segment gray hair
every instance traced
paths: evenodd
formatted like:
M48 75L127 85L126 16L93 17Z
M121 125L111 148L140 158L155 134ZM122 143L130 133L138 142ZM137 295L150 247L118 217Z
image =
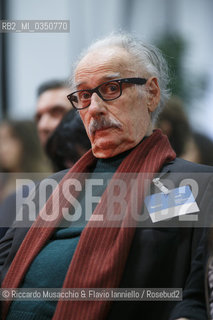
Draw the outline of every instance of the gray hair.
M158 106L152 114L153 123L164 106L170 95L170 92L167 86L169 82L168 65L160 50L156 47L154 45L146 44L132 35L127 33L114 33L110 35L93 43L87 50L83 52L75 66L79 63L81 59L89 53L99 48L108 47L119 47L125 49L134 59L140 70L144 70L149 76L155 76L158 80L159 85L161 93L160 101Z

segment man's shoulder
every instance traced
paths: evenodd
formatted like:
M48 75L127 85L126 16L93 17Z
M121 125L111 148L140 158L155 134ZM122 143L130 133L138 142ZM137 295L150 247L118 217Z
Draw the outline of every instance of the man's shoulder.
M201 164L194 163L180 158L175 158L174 160L164 165L162 169L163 172L168 170L172 172L188 172L207 173L213 173L213 166L209 166Z
M47 178L45 179L52 179L58 182L60 182L69 171L71 169L67 169L60 171L53 174Z

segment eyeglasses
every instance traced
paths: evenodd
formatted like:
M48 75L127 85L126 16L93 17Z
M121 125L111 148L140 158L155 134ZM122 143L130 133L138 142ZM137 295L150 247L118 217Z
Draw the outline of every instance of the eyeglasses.
M101 84L95 88L94 89L80 90L74 92L68 95L67 97L70 102L75 109L80 110L87 108L91 103L91 98L93 93L95 93L104 101L110 101L114 100L118 98L122 95L122 84L129 84L144 85L147 81L147 79L143 78L124 78L122 79L117 79L108 81Z

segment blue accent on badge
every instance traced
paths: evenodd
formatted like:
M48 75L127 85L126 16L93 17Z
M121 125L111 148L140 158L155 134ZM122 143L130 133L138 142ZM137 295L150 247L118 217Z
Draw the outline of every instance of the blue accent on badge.
M145 198L145 203L148 210L150 214L154 213L158 211L186 204L189 204L195 202L195 200L191 190L189 186L184 186L171 190L168 194L160 193L154 194Z

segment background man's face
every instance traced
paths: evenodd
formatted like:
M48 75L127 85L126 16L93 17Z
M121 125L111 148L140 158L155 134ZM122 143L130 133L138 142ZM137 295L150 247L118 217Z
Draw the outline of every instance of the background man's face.
M46 146L45 145L49 137L60 123L65 113L71 109L71 105L66 96L71 92L68 88L60 88L48 90L41 94L38 99L37 104L36 118L38 133L42 146Z
M95 92L92 96L90 106L86 109L80 111L80 114L91 142L94 155L99 158L106 158L114 156L127 150L137 145L145 135L151 134L150 125L150 114L146 99L146 95L139 93L138 86L123 84L123 94L118 99L111 101L103 101ZM138 71L130 54L123 49L116 47L102 48L90 53L81 60L76 70L75 78L77 87L77 90L86 89L92 89L107 80L130 77L146 77L146 75ZM96 130L93 125L99 122L105 124Z

